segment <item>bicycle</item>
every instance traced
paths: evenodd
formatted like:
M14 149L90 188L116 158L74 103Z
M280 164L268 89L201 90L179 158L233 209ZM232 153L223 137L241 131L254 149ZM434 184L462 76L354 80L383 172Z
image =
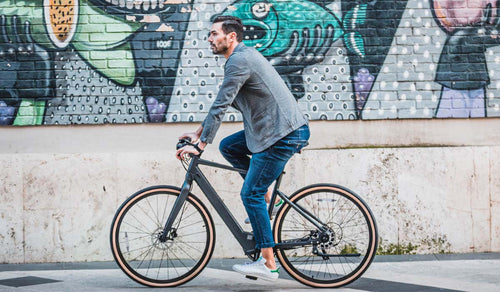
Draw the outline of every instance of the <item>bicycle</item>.
M246 256L255 261L260 255L260 251L256 249L252 233L243 230L212 186L199 167L201 165L244 173L244 170L202 159L200 155L192 155L186 160L181 160L186 172L186 178L181 188L165 185L148 187L137 192L128 198L117 210L112 222L110 238L112 252L115 260L121 269L128 277L141 284L152 287L172 287L184 284L194 278L204 269L212 255L215 243L215 232L213 220L205 205L191 191L194 180L242 248ZM378 234L375 219L367 204L357 195L348 189L334 184L316 184L307 186L295 192L289 197L279 190L284 171L275 182L271 203L279 196L286 202L277 213L273 225L273 234L276 244L274 251L279 262L291 277L306 285L313 287L338 287L349 284L361 276L368 268L374 258L378 243ZM186 140L180 140L176 148L192 144ZM268 212L271 217L274 204L269 204Z

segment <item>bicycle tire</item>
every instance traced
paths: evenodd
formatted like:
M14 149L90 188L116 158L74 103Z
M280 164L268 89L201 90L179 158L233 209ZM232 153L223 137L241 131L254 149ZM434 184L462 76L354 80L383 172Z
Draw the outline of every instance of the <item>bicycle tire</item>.
M178 187L166 186L156 186L141 190L130 197L119 207L112 222L110 238L112 252L116 262L123 272L133 280L141 284L152 287L174 287L185 283L191 280L201 272L208 262L213 253L215 242L215 232L212 217L203 203L190 192L173 225L175 229L175 237L163 243L158 239L174 203L181 191Z
M356 280L367 270L375 255L378 243L378 233L374 216L365 202L353 192L340 186L331 184L318 184L305 187L296 192L290 197L291 201L300 205L327 225L329 230L328 241L317 245L317 250L328 256L324 257L314 253L312 244L293 248L276 249L277 257L282 266L294 279L308 286L319 288L334 288L346 285ZM319 229L287 203L278 213L275 220L273 229L275 241L278 243L311 237Z

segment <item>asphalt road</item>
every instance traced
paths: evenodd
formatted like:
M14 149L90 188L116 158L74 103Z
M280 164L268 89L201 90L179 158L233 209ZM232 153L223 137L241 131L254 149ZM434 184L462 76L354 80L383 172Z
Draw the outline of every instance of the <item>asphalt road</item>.
M340 291L463 291L500 291L500 253L478 253L480 254L404 256L378 256L363 277L349 285L335 290ZM0 291L143 291L155 289L142 286L129 279L113 262L95 262L89 263L27 264L6 264L0 265ZM313 289L299 283L288 276L285 271L281 272L279 281L273 282L268 282L261 280L250 280L232 271L231 266L235 263L241 263L246 259L212 259L209 265L198 277L182 286L167 290L174 291L304 291Z

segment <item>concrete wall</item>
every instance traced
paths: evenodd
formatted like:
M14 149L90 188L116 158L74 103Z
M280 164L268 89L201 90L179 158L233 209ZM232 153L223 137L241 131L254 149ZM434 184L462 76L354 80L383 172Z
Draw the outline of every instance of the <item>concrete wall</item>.
M290 161L282 187L290 192L304 185L320 182L330 182L346 186L362 196L370 206L376 217L382 242L382 250L389 253L395 245L418 253L500 251L500 134L500 119L483 119L311 122L311 145ZM157 125L15 127L0 127L0 262L17 263L83 261L103 261L112 259L109 246L109 227L116 208L132 193L147 186L162 184L179 185L183 179L183 168L173 155L177 135L195 128L197 124L163 124ZM239 194L242 178L232 173L208 171L208 175L242 223L245 217ZM217 242L214 257L242 257L242 251L211 207L217 227ZM218 135L218 139L241 128L241 123L224 123ZM205 153L203 157L217 161L222 161L215 142ZM417 247L412 250L409 243Z

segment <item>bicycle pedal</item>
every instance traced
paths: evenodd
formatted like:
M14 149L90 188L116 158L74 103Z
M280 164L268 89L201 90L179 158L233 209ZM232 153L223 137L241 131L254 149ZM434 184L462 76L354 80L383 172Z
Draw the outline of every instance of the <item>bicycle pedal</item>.
M253 276L247 275L245 277L252 280L257 280L258 278Z

